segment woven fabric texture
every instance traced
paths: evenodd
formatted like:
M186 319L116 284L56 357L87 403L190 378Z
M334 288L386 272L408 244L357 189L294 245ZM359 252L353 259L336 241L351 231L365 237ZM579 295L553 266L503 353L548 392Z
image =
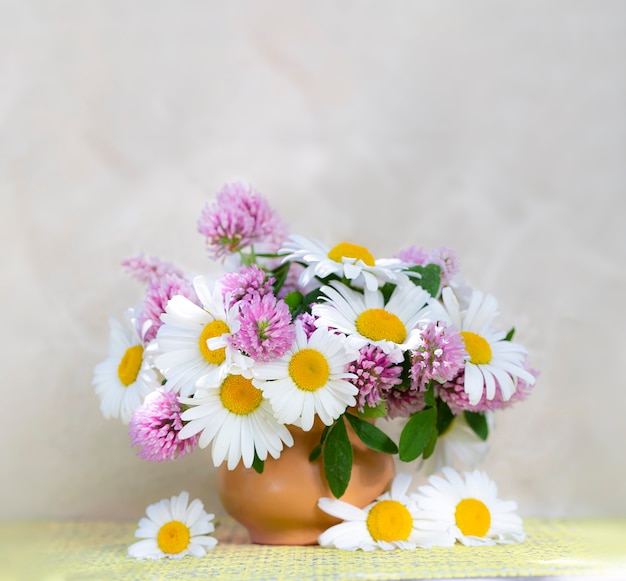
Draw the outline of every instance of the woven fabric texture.
M122 581L140 579L161 580L218 579L256 580L298 580L367 579L378 580L548 576L581 576L626 579L626 520L564 520L526 519L525 526L528 536L523 544L473 548L460 546L409 551L348 552L314 546L307 547L263 546L249 544L246 532L229 518L216 522L217 547L201 559L188 556L180 560L140 561L127 557L127 546L134 542L135 522L0 522L0 581L60 581L114 579Z

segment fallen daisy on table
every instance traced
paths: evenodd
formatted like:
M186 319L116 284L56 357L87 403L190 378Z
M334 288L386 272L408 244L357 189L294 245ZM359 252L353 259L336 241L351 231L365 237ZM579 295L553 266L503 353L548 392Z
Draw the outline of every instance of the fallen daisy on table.
M164 557L178 559L188 554L197 557L203 557L207 551L215 547L218 541L208 534L215 531L213 521L214 515L205 512L203 504L198 498L189 503L189 492L183 491L177 496L173 496L170 500L164 499L147 507L146 511L147 517L141 518L134 536L143 539L128 547L128 556L138 559L149 559L156 560Z
M513 501L504 501L499 499L496 484L482 471L477 470L462 474L449 467L444 467L441 475L432 475L429 479L429 484L419 487L417 492L412 495L418 507L420 518L440 525L444 524L447 532L464 545L482 545L505 544L525 541L522 519L513 511L517 510L517 504Z
M413 478L408 474L399 472L393 480L390 491L379 496L375 501L364 508L360 508L340 500L322 497L318 502L319 508L328 514L345 521L331 527L319 536L318 541L321 546L353 551L358 549L369 551L379 548L384 550L401 549L413 549L417 547L450 546L454 544L454 538L442 529L438 530L430 523L426 523L428 528L422 528L416 502L407 494Z

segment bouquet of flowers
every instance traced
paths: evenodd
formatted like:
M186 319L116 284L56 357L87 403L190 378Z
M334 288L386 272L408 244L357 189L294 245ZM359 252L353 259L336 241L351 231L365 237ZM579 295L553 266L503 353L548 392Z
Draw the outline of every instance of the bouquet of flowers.
M430 473L451 464L455 454L471 467L484 455L493 412L526 398L538 374L530 367L525 347L513 341L513 332L496 328L498 304L493 296L471 288L462 278L456 256L450 249L406 248L391 258L376 259L366 247L344 241L332 247L290 232L262 195L250 186L236 183L226 185L200 215L198 225L211 258L221 262L225 273L220 277L187 274L171 263L142 255L122 263L128 273L146 285L142 302L126 312L122 321L111 319L109 357L95 368L93 383L104 416L128 423L133 444L143 458L153 461L171 460L210 444L213 464L233 469L240 463L261 473L268 456L276 458L294 442L288 425L308 432L317 421L325 426L319 442L311 452L310 461L321 459L332 495L341 497L351 479L352 449L347 433L347 424L367 446L409 462L418 459ZM370 418L402 418L404 424L397 444Z

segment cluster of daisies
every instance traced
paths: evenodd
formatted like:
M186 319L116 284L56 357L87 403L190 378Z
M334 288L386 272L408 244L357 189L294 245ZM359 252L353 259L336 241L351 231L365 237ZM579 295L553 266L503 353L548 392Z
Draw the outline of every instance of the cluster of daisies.
M318 505L320 510L340 520L321 534L318 539L319 546L351 551L360 551L449 547L457 543L469 546L480 546L523 542L525 537L522 520L516 513L516 502L499 500L496 486L483 471L460 473L446 466L440 474L431 475L427 484L412 490L412 476L406 473L398 473L391 484L391 488L363 509L335 498L319 498ZM138 559L182 558L188 554L200 558L217 545L217 539L209 534L215 530L213 522L214 515L206 513L200 500L196 499L190 503L187 491L147 507L147 516L140 520L135 536L142 539L129 547L128 555Z
M484 456L494 411L512 405L528 396L538 374L529 365L525 347L513 341L513 332L497 329L497 299L470 287L460 275L458 262L452 250L409 247L390 258L376 259L366 247L344 241L332 247L290 232L263 196L249 185L227 184L201 213L197 224L211 258L222 263L224 273L219 277L192 275L167 262L142 255L123 262L125 270L144 285L144 298L120 320L112 318L108 358L95 367L93 383L104 417L120 419L129 426L132 444L147 461L167 461L210 445L213 464L233 469L240 464L261 472L268 457L278 459L283 449L293 444L292 429L311 430L314 424L325 426L315 459L321 456L332 493L339 499L350 480L350 458L340 467L327 466L324 459L336 457L332 450L346 446L345 420L369 447L398 455L401 461L418 460L430 474L459 460L471 468ZM376 426L360 431L359 425L375 418L401 418L405 423L397 445Z

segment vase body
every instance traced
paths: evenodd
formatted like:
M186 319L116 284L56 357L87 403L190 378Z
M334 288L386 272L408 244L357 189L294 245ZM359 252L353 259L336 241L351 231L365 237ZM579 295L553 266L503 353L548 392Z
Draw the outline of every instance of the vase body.
M273 545L305 545L316 544L318 536L325 530L340 521L317 508L317 502L320 497L333 497L324 476L321 457L311 463L308 458L312 450L319 442L324 425L317 420L312 430L307 433L296 427L288 426L294 438L294 446L284 449L278 460L268 457L262 475L251 469L246 469L241 462L234 470L228 470L224 464L218 469L218 491L226 512L246 528L253 543ZM354 457L350 483L341 500L363 508L388 489L395 473L393 456L366 448L348 425L348 434L354 450Z

